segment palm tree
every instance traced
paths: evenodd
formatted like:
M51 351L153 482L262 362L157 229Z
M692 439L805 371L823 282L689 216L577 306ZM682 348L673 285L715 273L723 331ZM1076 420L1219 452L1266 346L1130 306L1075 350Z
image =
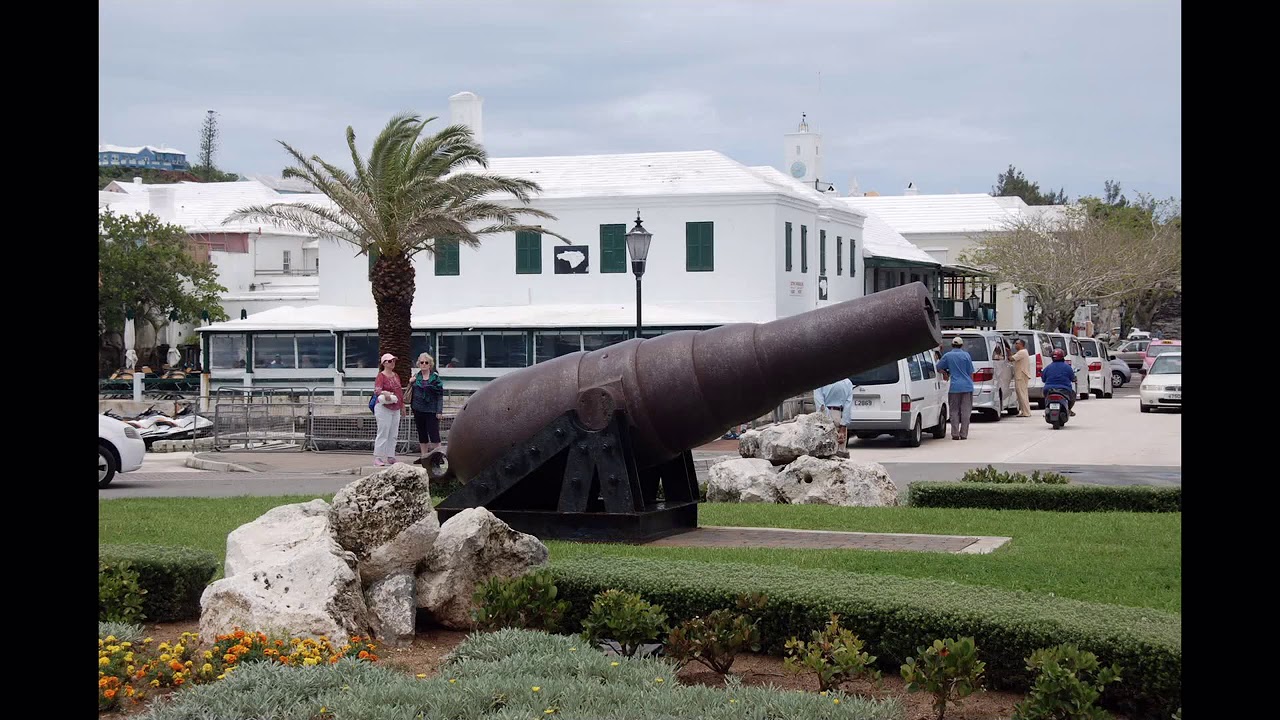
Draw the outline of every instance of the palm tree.
M433 253L445 243L478 246L483 236L529 230L565 239L556 233L523 222L525 218L556 219L548 213L527 206L532 194L541 190L535 182L474 171L488 166L488 156L465 125L449 125L433 135L423 136L425 126L437 118L422 119L412 114L395 115L375 140L367 159L361 157L356 147L354 130L349 126L346 133L354 174L313 155L309 158L285 142L279 141L297 164L285 169L282 176L305 179L332 202L331 207L285 202L239 209L227 219L264 221L346 241L374 259L370 280L377 311L380 352L406 359L410 352L412 303L415 290L415 270L410 258L421 252ZM410 362L396 364L402 382L408 380ZM506 196L520 203L511 208L498 201Z

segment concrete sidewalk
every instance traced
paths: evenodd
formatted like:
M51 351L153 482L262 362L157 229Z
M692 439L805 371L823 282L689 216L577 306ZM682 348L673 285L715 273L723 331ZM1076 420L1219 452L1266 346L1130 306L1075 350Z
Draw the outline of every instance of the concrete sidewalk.
M195 453L186 460L186 467L194 469L215 471L284 474L292 473L307 474L368 475L380 469L372 465L372 455L332 451L322 452L294 450L281 450L202 452ZM717 440L693 450L695 468L702 473L714 461L726 456L738 457L738 442L734 440ZM418 457L414 455L402 455L397 457L400 462L413 463Z

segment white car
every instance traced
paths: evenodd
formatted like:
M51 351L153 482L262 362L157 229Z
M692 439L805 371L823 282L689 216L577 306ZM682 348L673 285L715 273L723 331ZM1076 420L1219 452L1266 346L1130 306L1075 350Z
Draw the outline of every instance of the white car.
M849 377L854 386L848 424L850 434L860 439L871 439L887 433L897 436L905 446L919 447L925 429L938 439L945 437L947 432L948 410L946 405L948 384L942 381L935 367L931 352L923 352Z
M1181 352L1168 351L1159 355L1154 359L1151 367L1140 385L1140 412L1147 413L1159 407L1172 407L1181 408Z
M146 453L145 444L136 428L122 421L99 414L99 488L105 488L111 483L117 472L129 472L137 470L142 464Z
M963 349L970 355L974 366L973 381L973 412L985 414L994 421L999 421L1005 412L1017 411L1017 401L1013 378L1013 367L1009 360L1013 353L1009 340L999 332L988 330L948 330L943 333L943 349L950 350L952 338L960 337L964 343Z
M1091 338L1080 337L1078 342L1085 356L1089 378L1089 385L1092 392L1099 397L1110 399L1113 395L1113 378L1111 365L1101 341Z

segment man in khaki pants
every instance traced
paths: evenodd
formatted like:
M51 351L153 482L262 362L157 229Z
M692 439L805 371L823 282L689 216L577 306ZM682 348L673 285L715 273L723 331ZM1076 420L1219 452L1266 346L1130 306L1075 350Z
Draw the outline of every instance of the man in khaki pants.
M1028 393L1028 383L1031 378L1030 357L1026 349L1024 340L1018 338L1015 342L1016 351L1010 359L1013 364L1015 387L1019 412L1018 417L1031 417Z

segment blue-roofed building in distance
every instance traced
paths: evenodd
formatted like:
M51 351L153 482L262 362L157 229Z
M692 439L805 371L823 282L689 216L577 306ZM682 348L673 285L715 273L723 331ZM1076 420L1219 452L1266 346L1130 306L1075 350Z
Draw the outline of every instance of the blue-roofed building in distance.
M105 144L99 146L99 167L128 167L161 170L174 170L183 171L191 169L184 151L162 146L151 146L147 145L134 147Z

